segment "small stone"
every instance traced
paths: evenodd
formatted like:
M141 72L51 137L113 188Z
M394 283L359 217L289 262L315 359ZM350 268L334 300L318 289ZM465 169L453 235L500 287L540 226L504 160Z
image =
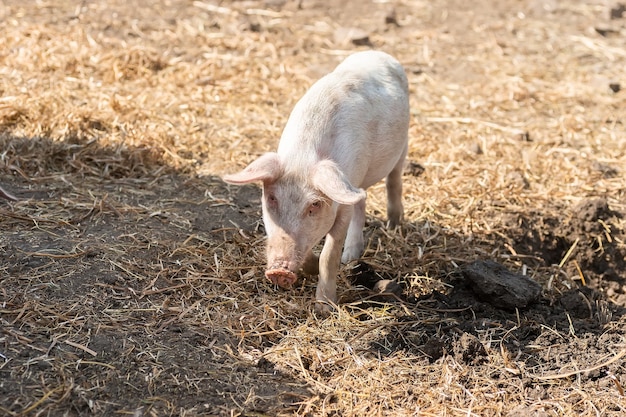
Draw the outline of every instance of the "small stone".
M372 290L378 294L374 299L374 300L385 303L391 303L403 299L403 287L396 282L388 279L384 279L375 283Z
M421 349L429 358L429 361L432 363L443 356L445 353L445 344L439 337L433 336L425 343Z
M619 173L619 171L610 165L605 163L594 160L591 164L591 169L600 173L601 173L604 178L612 178L616 177Z
M523 308L537 301L541 294L541 286L530 278L526 276L510 272L505 266L493 261L483 261L479 260L472 263L462 268L463 275L470 281L472 290L482 299L496 307L511 310L518 308Z
M258 33L259 32L261 32L262 28L261 24L257 22L251 22L249 25L249 27L250 31Z
M616 6L610 9L610 19L614 20L623 18L626 14L626 5L619 3Z
M506 183L515 188L528 189L530 185L528 181L524 175L519 171L512 171L507 174L505 178L506 178Z
M410 161L405 168L404 173L411 176L417 177L423 174L425 170L424 166L416 162L412 161Z
M395 8L393 8L386 14L385 19L385 23L388 24L392 24L399 27L400 26L397 19L397 14Z
M516 135L517 140L525 142L532 142L532 140L529 132L525 131Z
M467 144L467 148L468 152L478 155L482 155L484 153L481 147L478 143L475 142L468 145Z
M400 295L402 294L402 286L394 281L386 279L376 282L372 290L379 293L382 293Z
M468 333L463 333L461 337L453 346L453 353L455 358L458 362L465 363L469 365L478 365L487 361L488 354L484 346L476 336Z

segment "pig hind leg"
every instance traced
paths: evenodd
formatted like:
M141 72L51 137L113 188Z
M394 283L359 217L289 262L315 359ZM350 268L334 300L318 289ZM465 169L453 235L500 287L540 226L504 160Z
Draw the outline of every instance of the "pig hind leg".
M348 228L346 240L341 259L343 263L347 263L351 261L359 258L362 254L364 247L363 231L365 220L365 216L366 200L364 199L353 206L353 211L351 220Z
M387 202L387 210L389 226L393 228L397 226L401 223L403 216L402 189L402 176L406 154L406 149L402 156L394 168L386 178Z

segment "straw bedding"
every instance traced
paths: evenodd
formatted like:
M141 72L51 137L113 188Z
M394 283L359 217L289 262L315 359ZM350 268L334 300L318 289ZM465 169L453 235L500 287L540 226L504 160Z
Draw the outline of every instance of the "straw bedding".
M0 415L185 415L271 416L458 415L493 416L622 415L626 410L626 316L626 137L625 118L626 16L619 4L610 2L386 1L191 1L27 2L7 0L0 7L0 187L20 200L0 199ZM258 186L228 187L219 178L275 147L290 110L310 85L351 52L371 48L387 51L402 61L411 83L410 159L404 175L405 224L396 230L386 230L384 185L369 189L365 252L360 262L342 267L339 287L340 309L325 320L312 314L315 279L301 278L292 290L280 290L263 278L264 238ZM492 261L541 285L541 297L525 308L494 305L466 279L465 267L475 260ZM371 289L382 279L390 291L382 295Z

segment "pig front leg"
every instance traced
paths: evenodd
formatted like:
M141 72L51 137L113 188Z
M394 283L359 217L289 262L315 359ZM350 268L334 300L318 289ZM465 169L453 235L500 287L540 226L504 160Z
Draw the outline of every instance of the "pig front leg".
M341 261L347 263L358 258L362 255L364 247L363 228L364 228L365 220L366 200L364 199L354 205L352 217L349 226Z
M319 279L316 291L316 298L315 311L322 315L328 315L333 309L337 302L336 283L337 274L339 270L343 245L346 239L346 235L353 211L353 207L348 205L341 205L338 210L335 222L331 229L327 235L320 257L319 264Z

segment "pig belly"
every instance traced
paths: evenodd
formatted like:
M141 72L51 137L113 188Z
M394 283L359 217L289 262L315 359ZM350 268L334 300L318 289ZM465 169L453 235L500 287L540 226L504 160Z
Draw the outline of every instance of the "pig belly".
M370 163L369 168L360 181L355 181L355 184L364 189L366 189L388 176L406 154L406 144L404 144L393 150L393 155L385 155L385 158L376 159ZM373 154L381 155L380 152Z

